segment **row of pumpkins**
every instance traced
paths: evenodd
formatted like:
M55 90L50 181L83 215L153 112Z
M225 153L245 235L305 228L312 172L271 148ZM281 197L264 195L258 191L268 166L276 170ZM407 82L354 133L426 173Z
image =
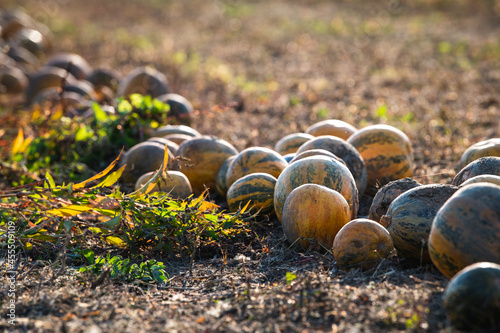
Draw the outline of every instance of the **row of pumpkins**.
M459 170L451 184L421 184L412 179L413 161L411 142L403 132L389 125L372 125L358 130L344 121L330 119L316 123L301 133L290 134L278 141L273 149L262 147L250 147L239 152L228 142L217 137L203 136L191 127L180 125L166 125L155 130L151 138L131 148L119 162L125 166L121 180L138 189L146 183L160 166L167 150L169 171L166 177L158 181L156 190L169 192L172 196L182 198L207 191L226 199L229 211L236 212L249 202L259 214L275 215L282 225L284 234L290 243L298 244L304 249L322 247L331 251L340 269L360 268L366 270L374 268L391 255L397 252L398 256L416 264L434 264L450 281L444 295L444 304L456 328L487 327L500 324L498 316L491 314L500 313L500 190L500 138L485 140L469 147L464 153L458 165ZM373 198L368 217L358 217L359 198L364 194Z

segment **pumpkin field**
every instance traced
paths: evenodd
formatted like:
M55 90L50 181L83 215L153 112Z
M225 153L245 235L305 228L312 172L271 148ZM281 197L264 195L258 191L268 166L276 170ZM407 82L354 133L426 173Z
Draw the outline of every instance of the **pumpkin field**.
M413 1L309 0L192 0L182 1L160 0L3 0L0 7L0 332L496 332L500 330L500 0L417 0Z

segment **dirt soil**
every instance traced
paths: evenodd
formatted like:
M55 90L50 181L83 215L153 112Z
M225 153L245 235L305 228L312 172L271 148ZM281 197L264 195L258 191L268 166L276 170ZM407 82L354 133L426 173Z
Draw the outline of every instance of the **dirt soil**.
M370 124L386 123L402 129L412 141L415 161L415 179L422 183L449 183L456 173L455 167L463 151L474 142L500 136L500 18L486 3L473 1L329 1L323 0L291 1L214 1L109 0L63 1L7 1L7 5L21 4L36 19L48 25L54 34L55 51L78 52L94 66L111 66L124 75L137 65L151 65L166 74L172 91L186 97L197 109L193 127L202 133L226 139L240 150L250 146L273 146L284 135L302 131L315 122L330 118L342 119L360 128ZM304 253L290 248L277 221L264 219L258 229L259 238L252 242L227 249L227 257L220 251L199 251L191 268L189 258L155 256L166 264L170 279L169 284L152 286L117 284L105 279L96 286L94 277L83 283L72 276L70 266L65 274L56 276L57 267L42 258L30 254L19 266L16 330L22 332L331 332L454 332L446 319L441 297L448 281L432 266L414 266L394 256L369 272L339 270L331 254L309 251ZM9 331L13 328L2 318L0 330Z

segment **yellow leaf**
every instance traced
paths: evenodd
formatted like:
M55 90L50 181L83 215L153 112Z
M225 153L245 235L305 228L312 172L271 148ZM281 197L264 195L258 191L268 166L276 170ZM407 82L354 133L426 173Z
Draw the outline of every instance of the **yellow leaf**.
M90 210L95 206L91 205L85 205L71 204L57 209L53 209L46 212L46 213L57 216L64 217L71 217Z
M97 185L92 188L96 188L110 186L114 185L116 182L121 176L126 165L121 166L118 170L114 172L110 175L107 178Z
M23 145L24 137L23 129L21 128L19 128L17 137L16 138L14 141L14 143L12 149L12 155L14 155L21 152L21 149Z
M213 203L207 201L203 201L198 209L198 212L204 212L202 211L212 210L212 211L220 207L220 206L217 205Z
M166 171L168 163L168 158L169 156L167 147L165 147L164 160L163 158L162 173L163 177L166 177L165 171Z
M121 238L114 236L104 236L106 242L112 245L119 247L126 247L127 245Z
M245 212L251 202L251 200L249 200L245 206L241 209L239 213L242 214Z
M119 160L121 155L123 151L123 147L120 153L116 159L104 170L100 172L92 177L80 183L76 184L73 185L73 189L75 189L84 188L86 184L92 181L103 177L109 173L114 167Z

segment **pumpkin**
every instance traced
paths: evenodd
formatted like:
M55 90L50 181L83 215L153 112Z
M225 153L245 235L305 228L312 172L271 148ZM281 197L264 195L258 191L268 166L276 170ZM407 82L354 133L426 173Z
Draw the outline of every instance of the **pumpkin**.
M305 250L312 246L317 249L321 245L326 249L331 249L334 239L339 230L350 220L351 216L349 205L344 197L340 193L325 186L316 184L304 184L294 189L287 197L283 207L282 218L282 225L284 233L290 243L299 243Z
M182 172L178 171L167 171L165 178L161 177L158 179L157 184L151 191L153 192L160 191L169 193L173 198L179 198L184 199L192 194L192 188L190 183L188 179ZM156 171L152 171L140 176L135 185L135 190L139 189L153 177Z
M178 94L173 93L169 93L157 97L158 100L164 103L169 105L168 117L176 119L180 124L189 125L191 124L192 117L194 109L191 103L184 97Z
M72 84L78 81L72 74L70 74L64 69L56 67L43 67L30 77L29 84L26 90L26 104L28 105L32 104L35 97L43 90L49 88L60 88L62 80L67 84Z
M452 278L458 271L474 263L484 261L496 263L500 263L500 186L484 183L478 183L462 187L446 201L434 218L429 236L428 247L430 258L439 271L448 278Z
M391 181L407 177L413 176L413 152L409 138L403 132L396 128L389 125L378 124L365 127L359 130L346 140L355 147L362 157L365 163L367 170L367 194L374 195L379 187L385 185Z
M274 213L274 204L273 200L274 190L276 182L276 178L266 173L252 173L239 179L232 184L227 191L227 203L231 212L235 212L244 206L250 201L249 207L255 212L260 210L260 214L266 214L270 215Z
M357 131L357 128L350 124L341 120L335 119L328 119L316 123L308 127L305 131L305 133L315 136L332 135L346 140L353 134Z
M121 77L119 73L113 69L109 68L99 67L94 69L87 75L86 80L92 84L96 89L100 90L104 87L110 88L113 93L116 92Z
M126 153L120 160L120 166L126 165L120 178L123 183L134 185L140 176L148 172L158 170L161 166L163 162L165 153L165 145L155 142L148 142L146 141L135 145L129 149ZM173 167L172 162L173 154L169 151L168 164L169 168Z
M143 95L149 95L154 98L165 94L169 93L169 89L166 77L164 74L153 68L148 66L142 66L134 69L125 76L119 83L117 91L117 96L127 96L135 93Z
M458 170L462 169L470 163L475 160L482 157L492 156L496 156L500 157L500 138L492 138L487 140L481 141L469 147L462 155L458 165Z
M500 176L485 174L487 175L480 175L472 177L463 182L460 186L461 187L471 184L476 183L490 183L498 185L500 185Z
M427 245L429 234L433 220L437 212L446 201L455 193L458 188L452 185L438 184L431 184L416 187L405 192L398 196L390 205L385 215L381 217L380 222L389 232L400 257L405 258L412 262L416 262L422 264L431 263L427 249Z
M300 146L304 143L315 137L309 134L303 133L294 133L285 136L278 141L274 146L274 150L282 155L285 155L291 153L295 153Z
M405 178L393 181L390 182L379 189L373 199L369 209L369 213L368 218L378 222L382 216L386 213L388 208L394 199L400 195L408 190L423 185L411 178Z
M229 187L226 182L226 176L227 170L230 164L234 159L237 155L231 155L224 161L219 170L216 177L216 186L217 192L221 197L225 198Z
M161 126L154 130L153 135L157 137L164 137L171 134L182 134L187 135L193 137L199 137L202 135L198 131L189 126L185 125L175 125L169 124L171 125L167 125Z
M263 147L250 147L245 149L238 153L238 154L229 166L226 175L226 182L228 186L231 186L235 181L244 176L251 173L262 172L267 173L276 178L280 175L283 170L288 166L288 162L277 152L271 149Z
M49 67L57 67L69 72L71 74L78 80L85 80L92 70L92 66L80 55L75 53L60 53L50 57L44 65L44 66Z
M361 197L364 193L367 183L367 169L364 160L357 150L349 143L341 138L329 135L325 135L314 138L305 143L297 150L297 155L305 151L313 149L323 149L332 153L343 160L349 169L355 179L357 188Z
M0 67L0 86L2 93L13 94L23 94L27 88L29 83L29 80L25 73L20 69L12 65L8 65Z
M175 143L176 143L179 145L183 143L184 141L192 139L194 136L183 134L178 133L174 133L172 134L168 134L162 137L164 138L174 142Z
M154 137L147 139L146 142L156 142L165 145L173 155L174 156L176 156L179 146L178 144L168 139L161 137Z
M459 330L466 331L500 332L500 265L494 263L484 262L479 262L468 266L457 273L449 282L443 294L443 304L449 321L453 327Z
M310 149L295 155L295 157L288 163L292 163L299 160L304 158L307 157L319 155L326 156L334 159L344 164L345 164L344 160L338 157L334 154L327 150L323 149Z
M343 164L334 159L324 156L311 156L292 163L287 166L280 175L277 180L274 196L274 205L276 214L280 222L284 204L287 197L294 189L304 184L311 183L325 186L338 192L345 198L349 205L352 219L356 217L359 205L358 193L354 179L348 168Z
M364 218L357 218L344 225L336 235L333 243L332 252L338 266L343 270L348 270L354 268L361 268L363 271L371 269L379 265L385 259L395 252L393 241L388 231L382 225L375 221Z
M486 174L500 176L500 157L492 156L487 157L482 157L475 160L470 163L463 168L453 179L452 184L457 186L461 184L468 179L478 175L482 175Z
M200 136L183 142L179 147L177 154L180 159L178 162L176 169L183 172L187 176L196 195L201 194L207 187L211 193L216 193L216 177L221 167L228 157L237 154L237 150L227 141L215 137L205 136Z

